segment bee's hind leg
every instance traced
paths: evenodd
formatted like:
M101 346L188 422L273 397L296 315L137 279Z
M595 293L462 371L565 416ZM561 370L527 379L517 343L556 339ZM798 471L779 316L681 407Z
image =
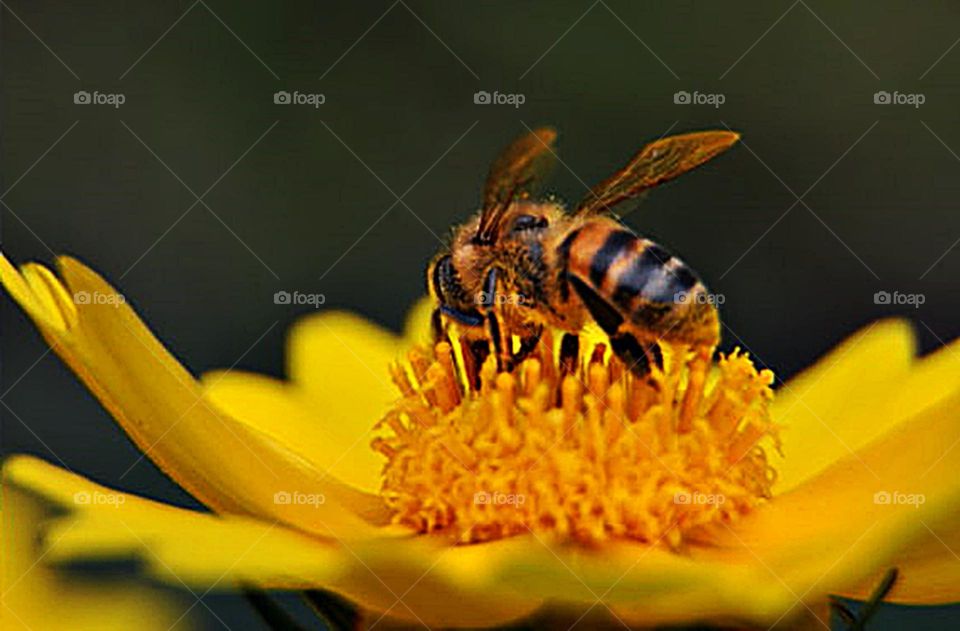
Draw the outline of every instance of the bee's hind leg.
M559 366L563 374L574 374L578 369L580 350L579 336L571 333L565 333L561 339L559 362Z
M688 366L688 379L678 419L677 428L678 433L684 433L690 431L698 408L702 399L704 386L712 361L713 347L705 345L694 346L694 355Z
M635 376L642 378L649 374L653 364L663 368L663 358L658 344L654 342L642 344L634 334L634 329L619 311L589 285L575 276L570 276L569 281L587 308L594 320L607 335L613 352Z
M651 372L653 366L663 370L663 357L660 347L656 342L642 343L631 333L622 330L609 337L611 348L616 355L635 376L640 378L647 377Z

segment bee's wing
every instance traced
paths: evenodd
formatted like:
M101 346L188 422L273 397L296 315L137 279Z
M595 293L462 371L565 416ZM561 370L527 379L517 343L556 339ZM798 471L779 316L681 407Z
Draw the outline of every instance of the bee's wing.
M577 207L576 213L589 214L608 212L619 202L635 197L645 190L672 179L704 163L728 149L739 139L739 134L729 131L706 131L666 137L647 145L625 166L609 178L593 188Z
M484 189L482 211L477 234L477 241L491 243L495 237L499 228L499 224L506 210L515 197L527 192L543 179L556 160L553 145L557 135L555 129L544 127L532 131L520 137L503 150L491 166Z

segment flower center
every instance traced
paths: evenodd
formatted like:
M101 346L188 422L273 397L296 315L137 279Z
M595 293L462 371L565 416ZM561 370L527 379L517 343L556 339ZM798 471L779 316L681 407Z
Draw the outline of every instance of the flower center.
M773 376L769 370L758 371L746 354L735 351L707 367L686 349L662 344L664 365L642 378L633 375L600 343L575 363L561 357L557 346L546 335L534 353L511 372L499 372L492 356L476 371L460 344L443 343L410 351L407 362L393 366L391 373L402 396L377 426L382 431L372 447L387 458L381 493L395 521L425 533L442 531L463 542L477 542L530 532L542 533L591 543L613 538L628 538L677 547L696 530L718 522L731 523L768 497L776 474L768 462L767 451L778 446L776 431L768 412Z

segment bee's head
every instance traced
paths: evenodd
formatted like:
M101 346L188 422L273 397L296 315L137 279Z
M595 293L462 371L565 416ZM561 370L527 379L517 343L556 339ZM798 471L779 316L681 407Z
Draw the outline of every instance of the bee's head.
M444 310L468 315L479 314L478 307L482 306L481 297L490 290L485 285L490 270L495 267L501 270L500 278L507 291L515 290L518 279L515 274L522 269L534 269L537 265L523 265L524 259L542 257L542 242L550 226L562 216L562 209L557 205L526 202L515 202L502 215L491 238L479 239L480 217L475 217L455 230L448 250L439 253L430 264L427 279L430 293ZM471 316L462 320L472 320Z
M453 254L445 252L437 255L431 263L427 271L428 289L430 293L439 304L443 305L458 302L457 298L462 292L462 287L459 279L459 275L454 265Z
M454 231L449 247L445 248L434 257L427 270L427 283L429 292L440 306L443 312L464 324L471 325L475 321L482 324L482 317L477 308L479 304L476 297L482 290L482 280L485 272L493 260L494 254L491 247L476 243L473 237L476 233L478 220L474 218Z

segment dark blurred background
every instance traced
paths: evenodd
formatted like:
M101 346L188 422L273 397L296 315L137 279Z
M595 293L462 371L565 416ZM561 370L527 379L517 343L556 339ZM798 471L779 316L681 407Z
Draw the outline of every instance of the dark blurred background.
M350 308L396 330L407 308L424 291L423 268L452 225L476 208L485 171L499 149L528 126L557 126L562 159L549 189L574 202L646 142L668 133L727 126L744 134L742 146L651 195L627 221L683 256L724 299L725 346L742 345L785 380L866 322L895 313L913 320L925 351L960 335L960 212L960 150L959 5L947 2L679 2L654 5L618 0L538 2L222 2L7 2L2 10L2 230L4 252L16 262L75 254L117 285L172 351L194 372L229 366L281 375L284 330L311 307L274 304L277 290L324 294L327 308ZM156 470L135 449L92 397L47 349L21 312L6 297L2 302L3 452L30 452L109 484L123 476L123 489L187 506L192 501ZM242 602L216 598L211 604L231 628L256 628ZM474 103L480 91L524 95L522 106ZM274 103L277 91L324 96L322 105ZM878 291L922 296L923 304L876 304ZM78 90L100 99L122 94L123 105L74 103ZM678 91L721 105L674 102ZM875 103L880 90L905 103Z

